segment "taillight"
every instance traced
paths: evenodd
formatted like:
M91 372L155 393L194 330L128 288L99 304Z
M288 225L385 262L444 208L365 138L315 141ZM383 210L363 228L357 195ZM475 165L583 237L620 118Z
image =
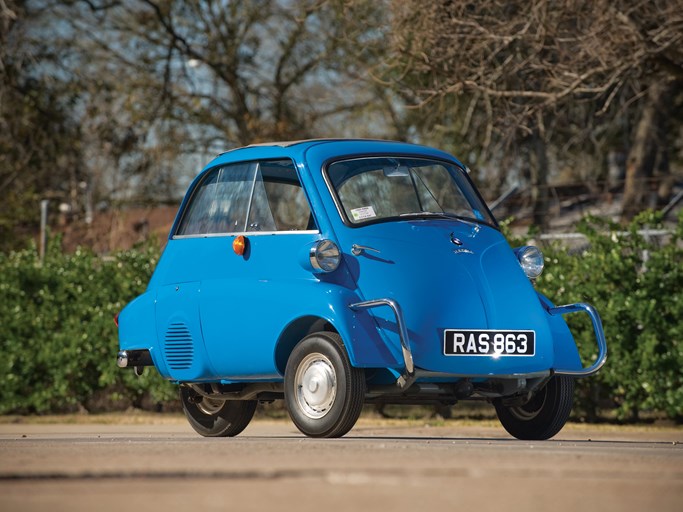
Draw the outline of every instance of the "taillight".
M116 315L115 313L114 320L115 325L116 323L117 329L119 326L119 321L118 323L119 315L121 313L117 313Z

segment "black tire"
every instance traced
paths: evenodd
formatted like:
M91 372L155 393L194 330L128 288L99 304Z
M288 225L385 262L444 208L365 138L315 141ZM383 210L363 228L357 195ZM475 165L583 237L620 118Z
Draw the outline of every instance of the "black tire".
M254 400L234 400L222 401L203 397L189 387L181 386L179 392L184 412L191 426L196 432L205 437L230 437L238 435L246 428L253 417L258 402Z
M568 376L553 376L547 384L534 395L529 402L521 406L505 406L499 400L495 404L497 415L505 430L513 436L522 440L546 440L557 434L563 427L569 418L573 404L574 380Z
M339 335L335 333L321 332L309 335L299 342L290 355L285 372L285 401L288 412L293 422L302 433L310 437L327 438L341 437L355 425L361 413L365 397L365 378L363 370L351 366L348 356Z

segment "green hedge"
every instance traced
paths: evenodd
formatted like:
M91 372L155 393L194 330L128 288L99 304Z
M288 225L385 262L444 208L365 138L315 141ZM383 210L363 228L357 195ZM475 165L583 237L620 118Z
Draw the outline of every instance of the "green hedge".
M628 228L595 218L587 218L580 223L578 230L587 236L589 246L573 254L558 244L543 248L546 259L546 270L537 283L540 290L558 305L576 302L590 302L598 309L602 318L608 345L608 361L597 376L580 380L578 388L578 409L589 419L595 418L600 409L613 408L619 419L637 419L642 411L653 411L680 420L683 416L683 213L679 218L673 234L663 237L646 237L639 234L640 230L661 228L660 218L650 212L644 212ZM570 315L566 317L575 332L585 363L596 353L594 337L587 315Z
M2 356L0 360L0 413L40 413L74 411L84 408L91 411L153 404L175 396L176 391L155 372L147 372L139 380L129 371L122 371L115 365L118 343L114 317L130 299L143 292L157 259L158 249L151 247L122 252L110 259L101 259L89 251L79 250L73 254L62 254L57 240L49 247L43 266L39 262L34 248L8 254L0 254L0 293L3 303L0 313L0 324L2 328Z
M40 265L34 249L0 255L0 277L2 344L0 363L0 413L42 413L81 410L98 411L132 406L150 409L176 398L176 387L162 380L155 371L148 371L140 378L116 368L117 335L113 317L131 299L143 291L159 255L156 246L137 248L103 260L85 249L66 255L55 242L49 249L44 264ZM621 235L622 227L596 219L586 219L579 227L591 244L574 253L557 244L544 247L547 269L536 285L557 304L588 301L598 308L603 320L609 348L608 362L597 376L579 381L576 413L590 420L610 409L621 419L633 419L646 411L681 420L683 413L683 218L679 218L675 232L664 240L646 239L637 233L638 229L659 227L658 218L648 213L642 215ZM585 314L568 316L586 362L596 353L592 330Z

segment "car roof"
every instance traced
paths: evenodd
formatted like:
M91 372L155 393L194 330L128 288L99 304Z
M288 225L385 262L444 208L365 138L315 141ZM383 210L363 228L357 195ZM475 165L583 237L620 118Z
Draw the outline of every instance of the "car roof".
M454 156L435 148L406 142L377 139L349 138L318 138L314 139L259 143L233 149L219 154L204 167L204 172L217 165L252 159L268 159L289 158L298 159L312 157L320 162L341 156L361 156L373 154L378 155L385 154L429 156L454 162L465 170L464 165L457 160Z
M346 142L379 142L386 143L407 144L414 145L410 143L382 139L360 138L313 138L311 139L305 139L286 141L280 141L256 143L231 149L221 153L220 155L249 148L264 147L274 147L287 148L299 145L311 145L323 143Z

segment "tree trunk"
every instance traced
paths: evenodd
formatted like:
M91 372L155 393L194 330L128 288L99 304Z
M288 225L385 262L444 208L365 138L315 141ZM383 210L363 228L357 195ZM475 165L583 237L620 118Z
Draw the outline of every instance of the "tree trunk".
M548 167L547 146L544 139L538 129L535 129L531 138L530 165L531 191L533 218L533 224L543 231L548 227L549 221L548 209L549 203L548 172Z
M667 104L671 94L674 82L670 80L662 79L655 81L650 87L638 122L627 162L622 211L622 220L627 221L631 219L646 207L650 188L649 179L653 177L658 152L665 148L666 141L659 136L667 131L662 128L667 124L668 118Z

